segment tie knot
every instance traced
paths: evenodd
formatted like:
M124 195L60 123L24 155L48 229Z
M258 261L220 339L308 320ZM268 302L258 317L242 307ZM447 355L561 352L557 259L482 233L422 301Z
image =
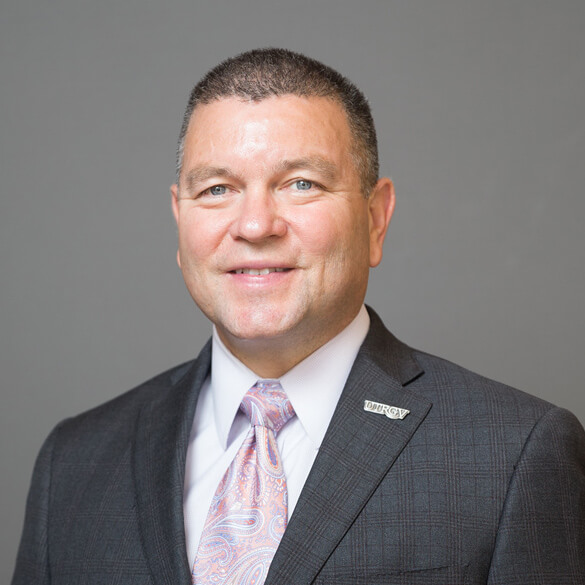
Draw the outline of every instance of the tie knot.
M276 433L281 429L288 420L294 416L294 410L285 392L277 380L259 380L246 394L243 399L240 407L250 420L253 426L264 426L271 429Z

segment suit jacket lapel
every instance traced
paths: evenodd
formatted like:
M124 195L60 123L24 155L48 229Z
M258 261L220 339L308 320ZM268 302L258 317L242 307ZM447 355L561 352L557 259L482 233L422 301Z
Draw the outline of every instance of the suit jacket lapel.
M431 403L404 388L406 384L423 373L407 348L387 332L376 314L370 311L372 322L369 333L358 355L314 464L272 563L265 585L288 583L302 584L311 583L428 413ZM411 412L402 420L396 420L364 410L364 400L405 408Z
M186 453L199 391L208 374L210 366L211 346L209 342L186 373L170 389L168 385L153 389L154 397L142 407L138 420L133 464L139 524L145 554L155 583L175 585L192 583L186 552L183 509L183 495Z

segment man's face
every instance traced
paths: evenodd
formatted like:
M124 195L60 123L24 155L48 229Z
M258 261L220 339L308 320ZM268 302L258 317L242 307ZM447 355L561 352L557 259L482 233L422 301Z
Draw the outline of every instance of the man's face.
M201 310L213 322L227 347L258 374L279 376L341 331L357 314L365 296L369 267L380 263L383 239L395 203L391 181L382 178L367 200L360 191L360 178L351 159L351 135L344 111L338 104L326 98L271 97L256 103L227 98L196 107L187 132L179 188L172 186L174 216L177 220L179 241L178 261L188 289ZM280 365L260 371L271 355Z

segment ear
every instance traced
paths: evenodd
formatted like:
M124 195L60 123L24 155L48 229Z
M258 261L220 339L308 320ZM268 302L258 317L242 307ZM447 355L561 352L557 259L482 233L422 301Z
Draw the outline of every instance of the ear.
M381 262L383 250L383 245L387 230L395 208L395 195L393 183L389 178L382 178L378 180L368 200L369 208L370 260L370 266L375 267Z
M170 186L171 198L171 202L173 215L175 219L178 228L179 222L179 210L178 187L177 183ZM180 269L181 268L180 251L181 250L177 249L177 263Z
M178 184L174 184L170 186L171 199L172 209L175 220L178 225L179 206L178 208Z

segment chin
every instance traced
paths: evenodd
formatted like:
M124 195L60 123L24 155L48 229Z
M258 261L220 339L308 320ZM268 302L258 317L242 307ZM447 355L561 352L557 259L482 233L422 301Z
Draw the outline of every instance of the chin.
M223 329L232 337L242 341L264 341L275 340L285 335L295 328L297 324L297 320L291 312L280 311L268 308L260 309L256 308L243 312L239 311L238 315L233 315L229 322L223 321Z

